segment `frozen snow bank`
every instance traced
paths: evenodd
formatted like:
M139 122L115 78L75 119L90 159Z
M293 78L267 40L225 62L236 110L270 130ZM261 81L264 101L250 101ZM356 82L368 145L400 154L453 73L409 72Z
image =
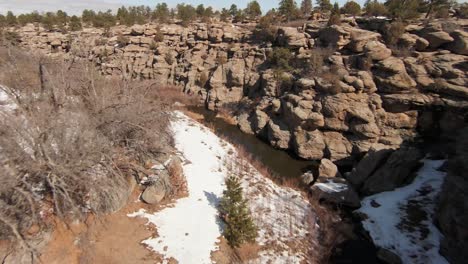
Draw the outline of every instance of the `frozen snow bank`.
M145 217L156 226L158 236L143 241L148 247L168 259L172 257L180 263L211 263L210 254L218 249L216 243L222 232L222 225L218 217L216 206L224 188L224 178L232 171L239 171L245 195L249 198L249 205L251 209L253 218L259 228L259 235L258 242L262 247L259 258L251 263L301 263L310 249L308 241L311 228L315 226L311 209L307 200L301 197L300 193L288 188L283 188L278 186L258 173L251 165L244 161L240 162L234 147L219 138L200 123L196 122L179 112L176 113L177 120L172 123L176 147L186 161L182 166L187 180L189 196L178 200L173 207L164 209L153 214L141 211L128 215L132 217L138 216Z
M442 235L439 231L433 224L436 197L440 190L446 173L436 170L445 162L442 160L430 160L424 159L424 165L419 171L417 176L411 184L393 191L380 193L366 198L362 201L362 206L358 211L367 215L368 217L363 223L364 228L368 230L375 244L398 254L404 263L438 264L449 263L438 253L439 247L439 243Z
M318 187L321 190L328 193L338 193L347 190L348 186L346 184L342 183L334 182L330 180L327 180L327 182L321 183L316 183L314 186Z

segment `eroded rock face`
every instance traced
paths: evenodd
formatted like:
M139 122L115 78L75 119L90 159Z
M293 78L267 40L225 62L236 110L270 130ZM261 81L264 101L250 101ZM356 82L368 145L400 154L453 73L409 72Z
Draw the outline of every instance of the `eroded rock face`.
M422 152L415 148L402 148L391 153L387 160L370 175L364 182L360 190L363 193L367 195L373 194L385 191L390 191L411 181L413 176L412 174L420 167L420 161L423 157Z
M341 25L325 26L316 21L309 21L303 28L281 27L272 46L283 46L290 49L294 58L291 62L298 68L318 67L313 73L279 72L274 70L267 57L272 48L252 40L252 31L242 25L222 23L194 23L186 27L174 24L161 25L149 24L130 27L118 26L111 28L109 37L102 29L88 28L68 35L44 30L31 25L19 29L23 46L56 55L71 56L70 48L81 47L74 53L81 58L94 61L102 73L140 79L153 79L162 85L175 85L185 92L199 97L209 109L214 110L227 106L234 107L241 102L250 104L252 109L235 112L238 125L242 131L260 136L277 148L293 150L301 158L319 160L326 158L339 165L350 165L372 148L396 149L411 141L421 132L427 133L434 124L447 131L453 128L452 124L464 119L463 115L442 121L434 121L421 111L449 108L460 114L468 107L466 31L449 29L436 21L422 25L409 25L397 42L399 46L412 51L407 54L397 54L391 45L386 45L378 31L385 28L385 21L377 25L371 18L365 29L359 28L353 19L345 19Z

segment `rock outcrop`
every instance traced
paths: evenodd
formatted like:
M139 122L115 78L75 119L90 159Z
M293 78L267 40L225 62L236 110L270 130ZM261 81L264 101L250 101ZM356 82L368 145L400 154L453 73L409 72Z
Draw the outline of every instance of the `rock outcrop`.
M468 38L465 20L447 22L435 20L429 23L408 25L401 36L388 43L384 41L389 20L375 18L369 19L347 19L340 25L325 26L319 21L309 21L302 28L281 27L273 44L256 41L252 30L242 24L214 23L194 23L186 27L175 24L162 25L154 24L112 27L107 33L101 29L91 28L69 33L49 32L38 26L30 25L15 30L20 37L20 46L55 56L68 56L93 61L103 74L123 76L127 78L152 79L163 85L177 86L184 92L199 97L210 110L225 108L231 109L242 131L259 136L276 148L290 150L303 159L322 160L320 175L356 190L362 195L366 195L394 189L410 181L423 153L412 146L414 142L423 139L453 140L455 132L467 125L468 116ZM459 174L453 173L448 178L442 198L438 220L446 238L442 244L444 254L456 262L465 259L466 238L466 229L457 217L466 199L462 187L466 180ZM276 69L268 57L278 46L288 48L291 54L290 71ZM335 166L355 166L352 171L341 178ZM325 199L342 204L341 196L330 197L322 191L316 190ZM357 195L349 193L348 206L359 206L355 199ZM314 181L312 174L303 179L308 184ZM149 195L158 201L158 195Z

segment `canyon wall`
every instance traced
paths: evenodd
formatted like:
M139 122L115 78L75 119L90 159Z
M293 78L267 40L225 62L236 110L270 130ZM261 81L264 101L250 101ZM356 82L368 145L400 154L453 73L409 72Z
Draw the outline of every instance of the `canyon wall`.
M326 158L341 166L354 166L366 153L375 155L367 161L370 166L346 175L347 179L361 195L365 195L391 190L407 182L417 161L424 155L424 147L416 151L413 147L418 144L436 145L443 154L460 153L467 149L466 142L455 138L468 123L468 107L468 19L423 22L406 25L397 37L391 38L390 21L375 19L344 19L340 25L327 26L325 21L311 21L300 27L279 27L273 43L260 42L254 24L195 23L185 27L174 24L159 24L136 25L132 27L118 26L107 31L91 28L69 33L47 32L39 27L32 25L13 30L19 34L20 46L55 56L77 57L93 61L103 74L153 80L161 85L176 85L185 92L199 97L210 110L227 109L232 113L242 131L259 136L277 148L291 151L301 158L315 160ZM446 237L442 246L449 259L455 263L461 260L457 254L466 248L466 231L459 217L467 206L464 191L468 185L461 172L450 173L442 196L438 220ZM398 168L397 178L391 175ZM459 142L458 152L453 152Z

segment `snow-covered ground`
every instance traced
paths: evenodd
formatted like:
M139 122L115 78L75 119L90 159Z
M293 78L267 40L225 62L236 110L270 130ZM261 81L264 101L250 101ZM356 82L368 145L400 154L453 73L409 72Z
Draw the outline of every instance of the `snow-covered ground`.
M259 258L251 263L299 263L307 257L309 233L315 225L311 209L307 200L303 198L300 193L291 189L278 186L268 179L264 177L249 164L239 159L234 147L218 137L201 124L191 119L180 112L176 112L177 119L172 124L177 149L185 160L183 167L188 186L189 196L178 200L174 205L155 213L140 211L130 215L144 217L156 226L158 236L143 241L149 248L162 255L167 259L173 258L180 263L212 263L211 252L218 250L216 245L222 233L222 226L216 207L224 189L224 179L231 172L238 172L244 188L244 194L248 197L253 218L259 228L259 236L257 241L262 247Z
M424 159L424 165L419 171L417 176L411 184L393 191L381 193L365 198L362 202L362 206L358 211L365 214L368 218L363 221L364 228L368 230L375 244L379 246L392 251L402 258L403 263L426 264L438 264L449 263L438 253L439 247L439 242L442 235L434 225L433 220L435 205L435 199L440 190L446 173L438 170L444 162L443 160L432 160Z

